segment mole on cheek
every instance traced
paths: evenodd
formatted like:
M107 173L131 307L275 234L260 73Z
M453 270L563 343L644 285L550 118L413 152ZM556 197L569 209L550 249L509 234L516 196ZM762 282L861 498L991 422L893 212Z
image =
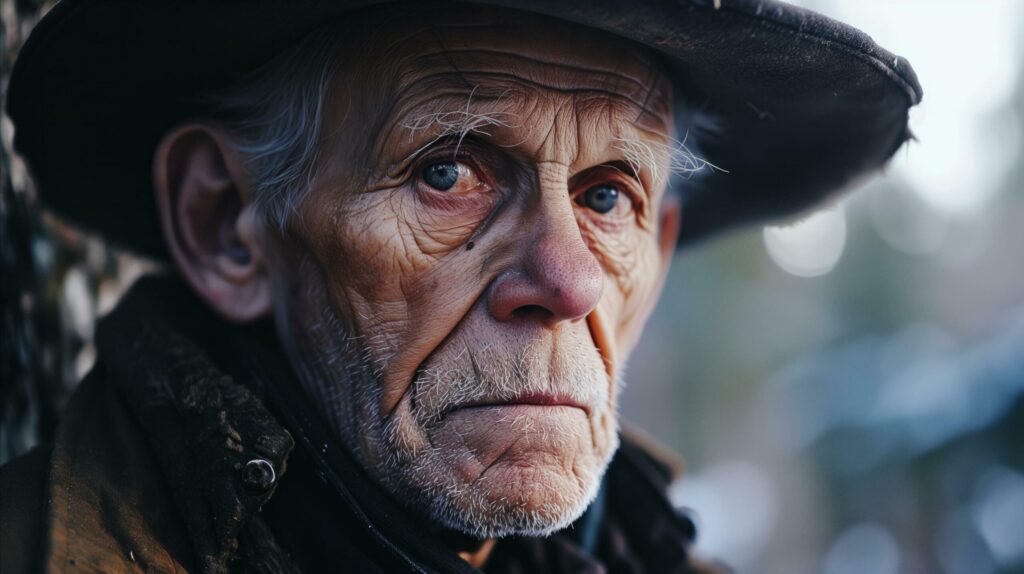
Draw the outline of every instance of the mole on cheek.
M473 249L475 247L475 243L473 241L469 241L466 246L466 250L468 251Z

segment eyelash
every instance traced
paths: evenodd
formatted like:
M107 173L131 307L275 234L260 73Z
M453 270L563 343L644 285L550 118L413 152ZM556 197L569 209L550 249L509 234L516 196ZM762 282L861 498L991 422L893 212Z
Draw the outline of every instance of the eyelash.
M474 148L473 143L464 139L460 142L439 143L424 151L410 162L410 172L413 178L418 178L424 169L432 164L445 161L451 161L463 163L470 167L481 180L491 184L487 170L481 168L478 157L479 153L472 153Z

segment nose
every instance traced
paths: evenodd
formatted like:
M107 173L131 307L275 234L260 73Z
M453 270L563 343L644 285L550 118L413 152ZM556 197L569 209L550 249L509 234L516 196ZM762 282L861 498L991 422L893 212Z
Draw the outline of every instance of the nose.
M539 201L540 212L528 227L539 231L533 238L521 240L528 242L519 265L499 275L492 284L488 301L490 313L495 319L506 322L535 321L551 326L563 321L574 321L587 316L595 307L602 296L604 283L602 270L598 261L585 242L574 215L572 202L566 190L549 199Z

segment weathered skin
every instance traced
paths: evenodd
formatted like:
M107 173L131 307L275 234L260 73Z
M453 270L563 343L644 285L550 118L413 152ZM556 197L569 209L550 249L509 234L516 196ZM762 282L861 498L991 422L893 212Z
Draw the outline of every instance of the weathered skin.
M621 368L660 292L673 248L678 212L663 208L666 182L646 166L636 172L620 143L625 138L662 145L668 143L673 121L670 85L644 52L626 42L551 20L483 9L399 22L343 44L327 112L320 173L283 234L253 217L244 174L215 126L200 124L179 134L199 132L223 152L221 176L231 180L243 205L230 222L188 222L187 185L166 200L186 221L164 225L227 227L251 253L256 270L235 283L264 282L247 288L249 306L239 314L239 294L203 279L211 271L172 245L177 261L200 294L226 317L246 320L275 310L284 339L293 343L293 362L311 393L333 421L342 440L383 484L450 528L465 529L464 521L496 516L492 533L567 522L585 507L616 444L616 396ZM423 177L428 165L456 160L459 179L448 191L434 188ZM620 190L615 207L603 215L584 204L582 193L604 183ZM199 180L209 161L192 161L183 170ZM668 157L651 158L664 169Z

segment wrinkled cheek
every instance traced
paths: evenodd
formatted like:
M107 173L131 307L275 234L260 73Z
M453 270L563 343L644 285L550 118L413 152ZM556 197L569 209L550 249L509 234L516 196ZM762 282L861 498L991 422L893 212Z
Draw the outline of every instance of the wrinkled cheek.
M474 196L462 197L450 197L439 194L430 194L428 199L420 199L408 198L403 204L403 232L405 239L418 255L436 259L464 247L493 209L496 198L493 193L483 194Z
M354 322L364 331L401 331L394 327L408 316L407 299L412 285L427 285L429 273L436 260L419 248L417 237L402 213L406 201L396 194L383 194L378 198L337 212L330 219L331 224L320 229L316 246L317 258L326 275L335 303L344 308L349 308Z
M613 403L612 410L614 412L614 402L620 382L620 375L626 359L622 327L628 301L621 287L623 280L632 281L628 278L606 274L603 296L588 318L588 323L595 343L604 361L609 387L606 394ZM607 420L596 421L599 428L607 427Z
M603 296L595 311L605 332L602 335L610 357L621 363L629 349L638 318L657 276L657 269L653 262L646 260L639 249L626 250L604 265L606 276L606 283Z
M623 361L635 343L653 305L654 290L660 275L660 260L656 250L638 240L631 252L624 256L629 262L618 267L618 273L613 276L614 283L617 288L614 293L615 320L616 342Z
M400 231L406 224L395 218L385 219L377 225L364 227L348 233L339 240L349 242L352 263L330 270L331 297L337 307L345 308L381 376L379 415L388 417L408 393L417 370L458 324L485 286L480 277L480 260L486 250L481 248L458 257L425 255L417 238Z
M606 275L611 281L611 291L620 299L629 300L638 289L638 281L642 279L646 265L644 258L644 236L636 232L620 233L610 233L595 229L592 225L584 224L581 228L582 234L590 249L601 265ZM613 294L606 290L605 294Z
M385 198L352 197L351 193L328 193L319 189L303 206L302 216L293 227L294 234L299 237L322 270L329 285L335 288L342 285L362 291L376 283L378 288L386 288L387 284L380 284L381 272L390 271L397 259L393 256L398 250L392 243L397 231L397 220L389 211Z

